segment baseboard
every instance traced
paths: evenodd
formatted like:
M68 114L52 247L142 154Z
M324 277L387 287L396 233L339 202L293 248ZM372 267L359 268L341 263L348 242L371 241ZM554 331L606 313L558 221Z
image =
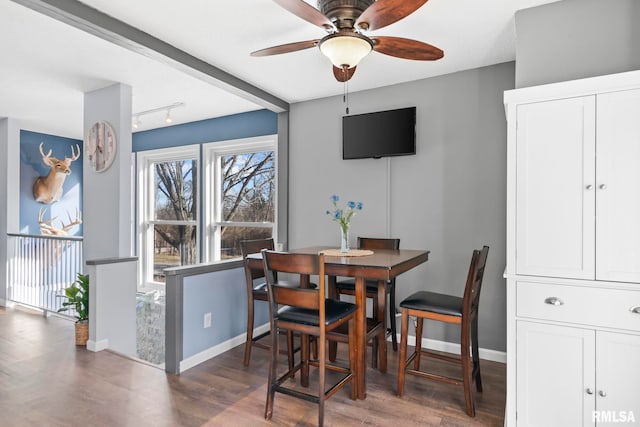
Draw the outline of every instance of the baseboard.
M439 351L457 354L460 354L460 344L431 339L422 338L422 347L431 350ZM506 363L507 358L506 354L507 353L489 349L479 348L479 355L481 359L493 361L501 363ZM415 344L415 336L409 335L408 337L408 344L414 346ZM400 337L398 334L398 343L400 343Z
M179 367L179 373L183 372L195 366L229 350L237 346L245 343L246 337L245 333L239 335L181 361ZM460 344L430 339L422 338L422 347L427 349L452 353L460 353ZM479 353L481 359L493 361L502 363L506 363L506 353L493 350L480 348ZM269 330L269 324L264 324L254 329L254 337ZM415 345L415 336L408 336L408 345ZM398 335L398 343L401 339Z
M109 343L108 339L104 339L99 341L89 340L87 342L87 350L95 352L101 351L107 349L108 349L108 343Z
M245 343L247 334L243 333L239 335L187 358L182 360L179 365L179 374L201 363L227 351L237 346ZM267 323L254 329L254 337L265 332L269 331L269 324Z

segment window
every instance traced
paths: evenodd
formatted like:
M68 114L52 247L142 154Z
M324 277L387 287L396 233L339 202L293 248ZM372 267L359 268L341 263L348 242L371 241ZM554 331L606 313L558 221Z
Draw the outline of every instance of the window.
M208 259L213 261L241 257L239 244L241 240L273 237L275 233L276 199L275 136L270 136L219 143L208 144L205 148L206 162L208 166L207 181L213 187L207 192L208 218L209 227L208 238Z
M269 136L203 144L204 160L200 162L200 146L196 145L138 152L138 250L140 261L140 282L143 286L160 289L165 280L163 269L173 267L240 257L239 241L247 239L269 238L276 235L276 175L276 135Z
M147 284L165 283L163 269L169 267L194 264L199 262L198 183L199 146L191 146L175 149L157 150L139 153L138 165L139 177L139 234L142 283Z

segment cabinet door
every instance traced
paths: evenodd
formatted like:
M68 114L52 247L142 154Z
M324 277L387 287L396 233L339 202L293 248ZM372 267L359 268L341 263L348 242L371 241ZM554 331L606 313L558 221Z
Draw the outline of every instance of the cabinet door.
M590 96L519 105L517 109L516 182L516 268L518 274L557 277L593 279L595 275L595 189L595 97Z
M596 423L598 427L613 425L618 425L622 422L640 423L640 399L637 386L640 382L640 364L637 357L640 353L640 336L597 331L596 336L596 387L597 391L596 400Z
M517 426L522 427L557 427L592 425L592 416L595 405L594 394L587 394L587 389L595 390L595 332L591 330L543 324L533 322L517 321L517 333L516 354L517 360L517 383L516 388Z
M596 214L597 220L596 279L601 280L640 282L640 90L632 90L605 94L597 96L597 157Z

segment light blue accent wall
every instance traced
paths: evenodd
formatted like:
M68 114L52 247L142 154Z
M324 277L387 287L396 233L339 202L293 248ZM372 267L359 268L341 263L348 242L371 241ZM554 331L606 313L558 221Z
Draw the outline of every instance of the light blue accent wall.
M79 146L82 152L83 141L69 138L21 130L20 137L20 233L39 235L40 231L37 219L40 208L46 208L44 219L56 217L55 226L61 227L59 220L69 223L68 215L75 217L76 209L83 210L82 201L83 161L82 155L75 161L71 163L72 173L66 177L63 187L63 194L61 200L49 205L36 202L33 197L32 188L37 177L46 175L50 168L43 163L38 147L42 141L45 154L52 149L52 156L61 159L72 156L71 147ZM76 236L82 235L82 224L69 230L69 235Z
M246 333L247 300L244 271L241 267L236 269L219 271L200 275L185 277L183 285L183 360L237 336ZM259 326L268 322L268 308L267 303L260 301L255 303L255 325ZM212 327L204 329L203 324L204 314L208 312L212 313Z
M201 144L210 142L231 140L252 137L277 134L277 114L267 110L254 111L167 127L133 133L133 152L194 144Z

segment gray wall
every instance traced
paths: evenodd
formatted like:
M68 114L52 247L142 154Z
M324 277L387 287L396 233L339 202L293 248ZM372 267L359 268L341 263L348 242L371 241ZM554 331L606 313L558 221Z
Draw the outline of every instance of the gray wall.
M337 246L339 242L339 226L324 214L329 207L331 194L341 195L341 201L354 200L364 202L364 209L352 220L351 237L353 245L358 235L399 237L403 248L423 248L431 251L429 262L397 278L397 301L415 291L425 289L462 295L472 249L487 243L491 248L480 308L480 346L502 352L506 349L505 326L505 282L502 277L505 261L506 122L503 105L503 91L514 88L514 63L506 63L357 93L350 94L350 113L355 114L412 106L417 106L417 155L382 159L341 160L341 119L345 111L341 96L292 104L290 116L290 211L289 244L292 248L320 244ZM459 342L458 329L428 324L424 337L453 342Z
M523 87L640 69L640 56L639 52L640 38L640 2L636 0L566 0L518 11L515 16L517 41L516 58L516 87Z

